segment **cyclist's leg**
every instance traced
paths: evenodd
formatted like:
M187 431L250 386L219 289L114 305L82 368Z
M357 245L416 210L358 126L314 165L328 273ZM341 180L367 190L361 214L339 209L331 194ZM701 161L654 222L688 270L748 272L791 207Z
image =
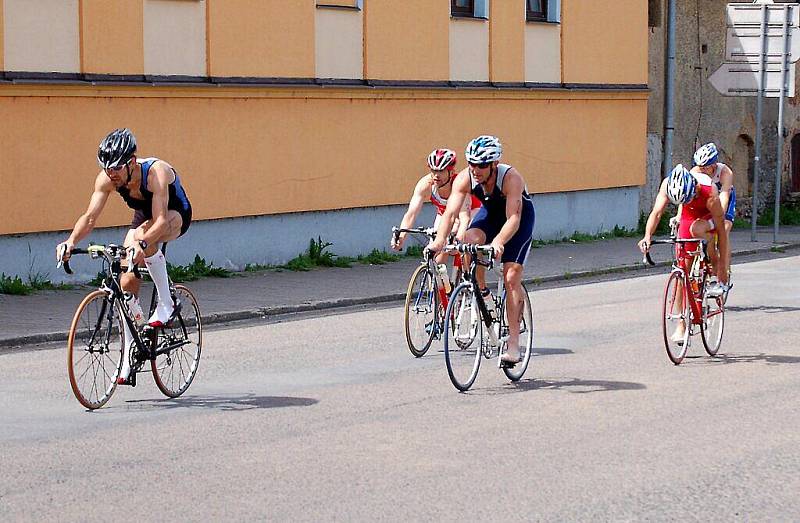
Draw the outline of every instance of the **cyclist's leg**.
M712 273L716 275L716 267L718 266L719 258L719 253L716 240L715 239L716 233L713 222L709 220L699 219L693 222L690 227L690 233L692 238L698 238L706 240L708 243L708 253L712 267Z
M508 320L509 334L506 353L502 359L513 362L519 360L520 319L524 305L524 289L521 284L523 275L524 265L530 251L535 216L532 203L525 202L518 230L506 244L501 260L503 264L503 276L506 289L506 311Z
M465 242L471 244L484 245L487 241L487 237L486 232L478 228L469 228L465 234ZM481 289L486 289L486 268L479 265L476 270L476 278ZM465 261L469 262L469 258L467 255Z
M166 265L166 260L160 249L160 243L167 242L178 238L184 230L184 219L178 211L167 210L167 224L162 233L151 242L145 252L145 263L156 288L158 296L158 303L155 311L148 321L153 326L158 326L168 323L173 313L175 305L170 297L169 282ZM152 220L140 225L142 232L147 232L152 226Z

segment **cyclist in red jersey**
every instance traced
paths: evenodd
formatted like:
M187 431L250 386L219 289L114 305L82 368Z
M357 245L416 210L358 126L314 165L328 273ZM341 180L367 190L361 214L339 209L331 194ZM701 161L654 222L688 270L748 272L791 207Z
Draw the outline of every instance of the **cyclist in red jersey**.
M709 288L708 296L720 296L727 290L729 259L729 241L728 232L724 225L724 217L725 213L720 201L718 189L710 177L702 173L690 173L680 163L662 183L652 210L648 218L644 236L637 245L644 254L649 250L652 237L668 203L682 206L678 231L678 238L683 239L695 238L710 241L716 232L719 254L713 249L709 249L709 256L720 283ZM695 249L692 244L678 244L678 260L685 260L687 250ZM680 326L672 339L683 339Z
M428 157L427 161L430 172L421 178L416 185L408 209L401 222L400 228L412 228L426 201L431 203L437 208L437 215L433 227L437 228L442 215L446 208L448 199L452 190L452 182L455 177L456 153L449 149L435 149ZM481 205L480 200L473 196L471 200L466 201L453 228L458 240L463 240L464 235L472 216ZM399 233L396 244L393 237L391 247L396 250L401 250L405 241L406 233ZM445 263L449 256L445 253L439 253L436 257L436 263Z

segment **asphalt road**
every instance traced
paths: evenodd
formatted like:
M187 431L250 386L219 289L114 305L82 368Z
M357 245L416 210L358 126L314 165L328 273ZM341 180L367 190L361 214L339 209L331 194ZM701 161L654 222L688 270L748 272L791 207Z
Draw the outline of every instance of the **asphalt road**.
M93 413L84 411L68 390L64 351L48 346L0 354L0 520L95 521L121 518L147 521L248 520L292 521L365 520L797 520L800 516L800 399L798 320L800 309L800 257L784 258L737 265L720 358L708 358L697 337L684 364L676 368L668 361L661 342L659 320L664 274L533 291L537 353L524 379L511 385L493 365L484 365L472 392L459 394L449 382L438 345L423 359L414 359L404 346L401 307L356 309L319 317L308 316L281 322L246 323L207 330L199 375L183 398L164 400L147 374L135 389L119 388L107 406Z

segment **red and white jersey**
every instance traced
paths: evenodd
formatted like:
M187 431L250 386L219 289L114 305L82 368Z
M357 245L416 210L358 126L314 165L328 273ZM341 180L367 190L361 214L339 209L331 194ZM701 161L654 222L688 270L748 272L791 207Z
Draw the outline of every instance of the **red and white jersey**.
M437 208L437 215L442 215L446 208L448 200L442 197L438 192L438 187L434 184L432 184L430 201ZM480 207L481 203L479 199L473 195L470 195L470 211ZM466 207L466 200L465 205Z

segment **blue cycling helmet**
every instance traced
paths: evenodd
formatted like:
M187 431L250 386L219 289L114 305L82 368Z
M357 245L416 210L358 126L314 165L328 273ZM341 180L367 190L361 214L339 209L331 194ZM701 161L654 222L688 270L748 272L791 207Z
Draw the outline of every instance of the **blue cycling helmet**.
M468 163L479 164L491 162L499 160L502 154L502 145L497 137L488 135L482 135L470 141L466 148L465 155Z
M718 150L715 144L713 143L708 143L702 146L695 152L693 157L695 165L701 166L705 166L716 163L718 160Z
M676 205L687 203L695 196L697 183L694 177L682 164L678 164L672 171L667 182L667 195L671 202Z

